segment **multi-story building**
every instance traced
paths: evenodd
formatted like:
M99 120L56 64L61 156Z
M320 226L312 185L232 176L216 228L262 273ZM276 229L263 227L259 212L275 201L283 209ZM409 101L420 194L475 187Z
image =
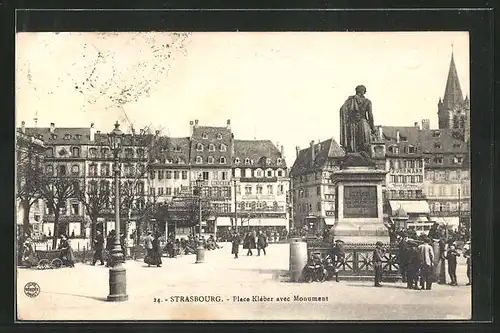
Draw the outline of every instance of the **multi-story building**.
M43 206L35 193L35 189L37 178L42 176L43 170L43 158L45 149L45 145L43 141L32 136L26 134L25 122L22 122L22 127L16 133L16 161L17 165L16 182L16 192L17 216L16 223L19 236L25 217L32 230L32 237L37 238L41 233L41 224L44 213ZM29 214L25 216L25 210L29 210Z
M315 144L312 140L309 147L303 150L296 146L296 159L290 173L291 182L293 186L291 193L293 198L294 226L299 228L308 224L310 220L317 221L324 226L331 226L335 223L336 189L331 180L333 172L340 170L340 165L341 161L345 155L344 151L333 138Z
M91 141L91 129L93 126L86 128L56 128L55 123L51 123L49 127L42 128L38 127L25 129L26 133L31 135L45 142L46 148L45 147L44 166L46 176L61 177L69 177L84 183L85 175L85 167L86 155L88 146ZM76 198L69 198L60 213L59 228L60 235L63 233L71 237L80 238L85 237L84 207L80 201ZM44 211L43 224L43 232L46 236L54 235L54 213L51 208L42 203Z
M289 190L289 181L283 146L279 148L268 140L234 140L233 185L234 189L232 211L236 211L235 217L237 225L246 227L273 228L277 230L284 228L288 230L289 226L287 194Z

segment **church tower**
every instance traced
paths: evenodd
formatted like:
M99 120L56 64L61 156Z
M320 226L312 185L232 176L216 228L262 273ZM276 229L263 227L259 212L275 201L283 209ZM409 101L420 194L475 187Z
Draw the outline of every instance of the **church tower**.
M450 128L451 129L459 129L463 131L467 141L468 139L468 124L470 124L469 116L470 112L470 107L469 100L467 96L464 99L459 80L454 60L453 51L452 52L448 76L443 99L439 98L438 109L438 123L440 129Z

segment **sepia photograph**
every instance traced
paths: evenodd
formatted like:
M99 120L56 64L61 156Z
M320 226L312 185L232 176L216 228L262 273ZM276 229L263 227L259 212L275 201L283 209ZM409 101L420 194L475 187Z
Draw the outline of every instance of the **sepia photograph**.
M470 44L468 31L360 32L156 32L17 32L15 38L15 229L15 297L17 321L132 321L155 320L205 321L232 320L284 321L307 320L348 321L379 320L471 320L472 314L470 131Z

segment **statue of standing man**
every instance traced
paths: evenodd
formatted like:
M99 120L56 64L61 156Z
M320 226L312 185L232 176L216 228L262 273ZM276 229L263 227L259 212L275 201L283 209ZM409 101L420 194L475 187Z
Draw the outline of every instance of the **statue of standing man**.
M340 109L340 128L341 126L340 141L341 145L347 153L359 153L364 152L369 155L370 153L370 146L372 139L372 134L376 135L372 111L372 105L370 100L363 95L366 93L366 86L360 85L355 88L356 95L349 97Z

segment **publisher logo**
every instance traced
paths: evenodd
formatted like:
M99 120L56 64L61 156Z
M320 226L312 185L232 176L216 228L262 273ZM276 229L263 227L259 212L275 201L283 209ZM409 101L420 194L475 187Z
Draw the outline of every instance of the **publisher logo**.
M38 296L40 292L40 286L35 282L29 282L25 284L24 288L24 292L26 295L27 296L31 298L34 298Z

